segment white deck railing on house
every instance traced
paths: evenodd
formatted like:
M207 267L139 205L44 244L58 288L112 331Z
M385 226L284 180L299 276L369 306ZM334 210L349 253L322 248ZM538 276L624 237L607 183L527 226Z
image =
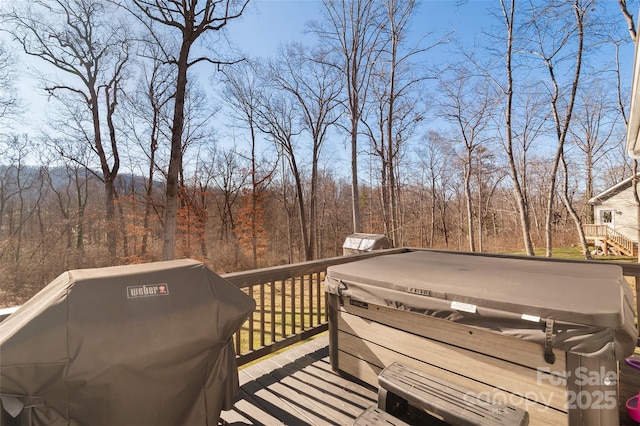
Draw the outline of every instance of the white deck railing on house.
M583 227L585 238L595 240L600 240L604 243L611 245L619 250L624 254L631 256L637 255L636 243L624 235L606 225L586 224Z

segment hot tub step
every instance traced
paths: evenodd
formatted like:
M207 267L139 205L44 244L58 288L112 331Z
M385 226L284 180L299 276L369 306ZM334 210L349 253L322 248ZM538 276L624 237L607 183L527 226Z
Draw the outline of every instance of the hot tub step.
M422 409L441 418L449 424L458 425L528 425L528 413L524 410L481 398L473 392L438 378L433 377L399 363L395 362L383 370L378 377L379 384L378 393L378 408L395 415L400 410L406 410L408 405Z

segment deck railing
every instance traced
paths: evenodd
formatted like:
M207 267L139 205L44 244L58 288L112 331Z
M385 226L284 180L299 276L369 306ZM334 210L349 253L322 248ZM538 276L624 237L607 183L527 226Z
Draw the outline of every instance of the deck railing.
M238 365L246 364L320 333L328 329L328 322L323 281L326 271L329 266L347 263L364 258L421 249L399 248L325 259L280 266L226 274L222 276L256 299L256 309L234 337ZM618 265L622 268L624 275L635 290L635 306L638 313L638 292L640 288L640 263L608 262ZM602 263L602 261L591 261L538 257L526 257L541 262ZM487 256L522 259L522 256L477 253L478 256ZM11 312L6 312L3 317Z
M368 257L408 251L402 248L325 259L227 274L221 275L234 284L256 300L256 309L234 337L238 365L243 365L322 332L328 329L328 321L323 282L326 271L329 266L346 263Z

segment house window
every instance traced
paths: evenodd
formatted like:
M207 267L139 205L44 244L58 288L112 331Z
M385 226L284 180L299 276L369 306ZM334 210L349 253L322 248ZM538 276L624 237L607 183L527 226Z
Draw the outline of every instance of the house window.
M612 224L613 222L613 211L609 210L605 211L603 211L601 212L602 218L602 223L607 224Z

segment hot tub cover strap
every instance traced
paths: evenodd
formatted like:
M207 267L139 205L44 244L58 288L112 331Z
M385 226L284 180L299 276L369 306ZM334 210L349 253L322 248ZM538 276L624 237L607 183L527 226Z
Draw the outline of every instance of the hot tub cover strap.
M545 324L545 335L544 354L544 358L546 362L550 364L554 364L556 359L555 355L553 351L553 337L554 319L546 319Z

